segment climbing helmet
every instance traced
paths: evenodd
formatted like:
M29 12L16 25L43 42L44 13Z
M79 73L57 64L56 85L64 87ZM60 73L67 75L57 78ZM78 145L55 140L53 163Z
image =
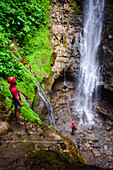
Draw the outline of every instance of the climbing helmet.
M11 76L10 78L9 76L8 83L10 84L14 84L16 81L15 77Z

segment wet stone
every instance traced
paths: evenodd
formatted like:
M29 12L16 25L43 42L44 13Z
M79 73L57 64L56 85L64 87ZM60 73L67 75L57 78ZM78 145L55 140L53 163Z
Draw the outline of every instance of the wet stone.
M95 128L92 126L87 129L92 130Z
M89 141L89 144L93 144L93 142L91 141Z
M92 150L92 151L95 157L100 157L101 156L99 151L95 149Z
M97 138L91 140L94 142L99 142L99 139Z
M107 150L105 154L108 156L112 156L113 154L111 150Z
M104 149L106 152L108 148L107 145L104 145Z
M90 147L89 150L93 150L93 147Z
M111 141L111 139L107 137L104 139L107 141Z
M98 114L95 114L95 117L98 118Z
M88 149L90 146L90 144L89 143L85 143L85 145Z
M106 126L106 130L108 131L111 130L112 127L110 126Z
M98 143L94 143L94 148L101 148L101 145Z

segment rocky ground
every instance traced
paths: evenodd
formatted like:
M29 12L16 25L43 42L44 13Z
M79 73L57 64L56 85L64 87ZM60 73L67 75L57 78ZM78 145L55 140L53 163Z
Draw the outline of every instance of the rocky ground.
M60 135L53 130L53 128L46 126L38 126L37 123L33 123L27 122L25 120L25 125L18 125L16 122L15 118L12 118L11 122L9 122L10 128L7 132L1 131L0 136L0 170L20 170L27 169L25 170L46 169L56 169L60 168L67 169L73 168L77 166L79 170L80 168L81 170L81 165L83 162L83 167L85 166L87 170L90 166L85 165L86 163L80 154L80 153L77 147L75 147L74 143L65 137L65 138L60 136ZM3 125L0 124L0 128L4 128L5 121Z
M62 88L64 84L63 78L59 78L56 82L53 88L52 100L53 104L53 110L55 118L57 128L61 134L66 136L72 140L79 147L82 154L84 158L88 163L96 165L103 167L108 167L112 169L113 167L113 125L112 120L105 116L105 114L102 118L102 112L100 115L98 111L94 113L94 118L95 122L94 125L84 124L80 125L79 122L79 118L75 108L74 101L78 98L75 94L74 86L74 82L71 78L67 80L68 86L68 90L64 91ZM71 134L71 121L74 121L77 127L77 130L73 136ZM109 109L110 105L107 109L107 103L105 106L105 101L101 100L101 107L105 110ZM111 106L112 115L113 113L113 107Z

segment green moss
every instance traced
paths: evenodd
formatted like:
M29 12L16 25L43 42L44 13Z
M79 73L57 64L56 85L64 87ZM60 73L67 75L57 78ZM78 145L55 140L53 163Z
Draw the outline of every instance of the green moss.
M42 122L38 116L34 111L33 113L33 110L29 108L29 107L22 98L22 102L24 105L21 110L21 115L25 118L27 119L25 120L32 122L36 122L40 124L42 124Z
M113 33L113 24L110 24L110 31L112 31Z
M96 167L92 165L88 165L81 163L83 162L78 162L77 163L76 158L74 158L69 156L69 153L61 153L61 152L57 150L58 151L54 150L38 150L40 151L35 151L31 153L27 154L26 160L25 163L28 167L34 170L37 169L51 169L66 170L68 169L77 170L75 169L80 170L91 170L89 169L96 170L102 170L103 168Z
M75 11L76 16L78 16L80 9L79 10L80 6L78 6L77 2L74 0L73 1L73 7Z
M39 82L41 83L43 79L43 77L38 75L36 77Z
M51 61L51 57L50 50L51 50L49 46L50 46L49 39L49 31L48 33L47 28L43 28L43 29L38 30L38 33L37 31L35 37L31 37L29 38L29 42L26 46L26 51L30 52L28 53L30 54L26 56L26 58L28 61L30 65L31 69L31 70L34 74L36 72L50 74L51 69L50 67Z
M76 145L72 142L72 140L64 136L61 137L66 140L67 143L69 143L69 150L72 156L76 158L76 160L77 160L85 164L86 164L86 162L83 158L79 150Z
M30 102L32 102L34 98L35 94L35 90L36 86L35 83L36 85L36 80L32 74L26 69L22 63L21 62L22 72L22 77L21 81L17 79L16 78L17 83L17 87L22 94L28 99L29 99Z
M41 85L43 89L44 91L45 89L45 88L44 84L41 84Z
M113 1L111 0L109 1L110 5L110 12L113 18Z

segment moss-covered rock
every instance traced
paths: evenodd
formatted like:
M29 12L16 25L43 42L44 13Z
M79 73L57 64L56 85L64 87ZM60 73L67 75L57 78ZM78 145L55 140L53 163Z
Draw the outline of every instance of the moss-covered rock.
M52 169L57 170L70 170L68 169L77 170L75 169L80 170L91 170L89 169L96 170L101 170L104 168L94 167L96 166L82 164L81 162L76 162L76 159L75 158L71 158L67 153L62 153L58 151L48 150L39 150L41 151L37 151L32 153L27 157L25 162L26 166L27 167L28 167L33 170L40 169L45 169L43 170L47 169L54 170Z

